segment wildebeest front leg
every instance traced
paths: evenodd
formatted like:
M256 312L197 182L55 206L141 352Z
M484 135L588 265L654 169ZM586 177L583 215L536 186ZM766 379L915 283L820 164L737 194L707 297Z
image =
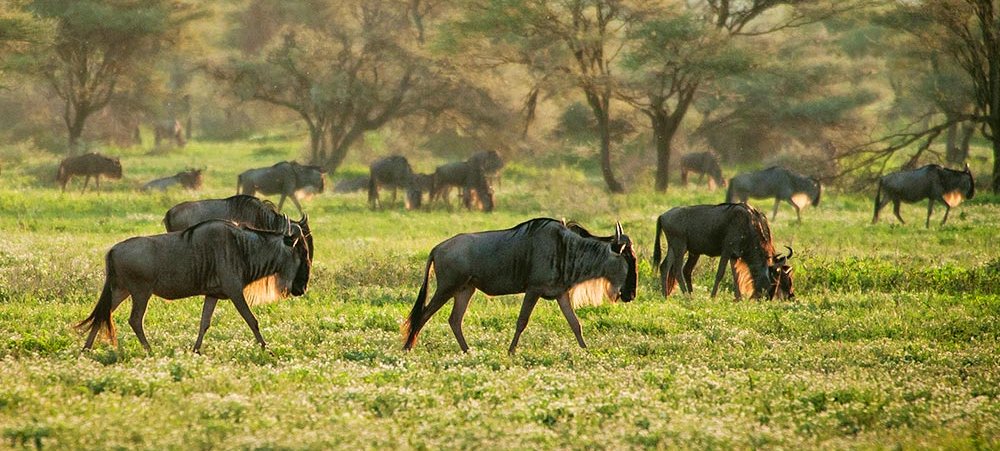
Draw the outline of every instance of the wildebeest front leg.
M147 353L152 351L144 333L143 324L144 317L151 293L132 293L132 308L129 320L129 324L133 330L141 344Z
M733 290L735 298L738 301L742 299L739 279L736 268L736 259L730 259L730 265L733 281Z
M905 224L905 222L901 216L900 214L900 210L901 202L898 200L893 200L893 210L894 214L901 224Z
M289 196L298 211L300 216L303 216L304 214L300 204L295 194L294 193Z
M263 349L266 349L266 344L259 330L259 325L258 321L253 314L243 295L242 290L230 295L230 296L235 307L252 331L257 341Z
M89 174L85 176L85 182L81 190L81 193L84 192L89 183L90 176Z
M218 299L207 295L204 300L203 308L198 336L193 348L193 352L200 353L200 349L205 333L209 329L211 321Z
M717 293L718 288L723 277L725 273L726 265L728 263L729 257L724 253L720 257L719 265L711 294L711 297L715 297Z
M776 220L776 216L781 201L780 198L776 197L772 215L772 221Z
M468 351L468 346L464 337L462 326L464 315L468 307L471 298L476 289L470 286L460 290L454 295L455 301L449 319L449 324L463 353Z
M582 336L582 328L576 315L572 307L571 301L568 293L563 293L557 300L560 308L576 338L580 347L585 348L587 347Z
M514 336L508 351L509 354L514 354L516 348L520 337L528 322L531 314L539 298L538 293L526 292L522 304L518 319Z
M941 223L942 226L945 225L949 215L951 207L947 202L942 201L946 207L946 211L943 219Z

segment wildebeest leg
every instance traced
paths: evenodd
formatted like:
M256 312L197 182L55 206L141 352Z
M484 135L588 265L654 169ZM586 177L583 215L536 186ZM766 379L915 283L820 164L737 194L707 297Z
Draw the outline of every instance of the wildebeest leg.
M731 259L730 264L733 281L733 289L736 301L738 301L742 299L740 288L740 284L736 268L736 259Z
M289 196L299 213L300 217L305 215L304 214L302 208L294 193L293 194Z
M538 293L526 292L523 300L518 319L514 336L508 351L509 354L514 354L520 336L527 324L533 310L539 298Z
M686 168L682 168L681 171L681 176L682 184L685 188L686 187L688 182L688 172Z
M942 226L946 223L948 216L949 215L951 206L949 205L945 202L946 212L943 219L941 223Z
M203 308L199 330L199 333L195 344L193 348L193 352L200 353L200 348L202 344L203 338L207 330L209 329L211 321L218 299L207 295L204 300Z
M151 293L132 293L132 308L129 320L129 324L133 330L141 344L147 353L152 352L144 333L143 324L144 317L148 304Z
M893 200L893 210L894 214L900 222L901 224L905 224L905 222L901 216L900 213L900 206L901 204L899 200Z
M475 291L474 287L469 286L458 291L454 296L455 300L449 319L449 324L463 352L468 352L468 347L463 332L462 327L463 319L471 298Z
M775 202L772 216L772 220L773 222L776 218L776 214L777 214L780 203L780 199L779 198L775 198Z
M700 257L700 254L696 254L690 253L687 261L684 266L683 270L684 280L687 285L687 290L689 293L693 293L693 287L692 280L693 270Z
M929 197L928 202L927 217L925 223L925 228L929 228L929 221L933 211L933 206L935 202L934 198L933 197Z
M683 270L684 260L684 249L677 249L671 257L668 244L668 258L673 258L670 267L671 273L676 281L676 283L680 285L682 293L686 293L690 294L692 292L688 288L689 284L685 277Z
M282 210L283 204L286 198L286 196L283 192L280 198L279 203L277 208L279 212Z
M787 201L795 210L797 217L797 222L801 224L801 208L790 198L788 198Z
M252 331L258 343L261 345L262 349L266 349L266 344L259 330L259 325L258 321L253 314L243 295L242 290L241 290L230 296L235 307Z
M571 301L568 293L563 293L557 300L559 306L577 340L580 347L585 348L587 347L582 336L582 328L576 315L572 307Z
M95 175L95 184L96 188L95 188L99 193L100 189L100 174L96 174L98 175Z
M112 288L112 295L111 312L113 313L118 307L130 294L128 291L117 288ZM85 342L84 349L88 349L92 348L94 342L99 329L97 328L92 328Z
M725 273L726 265L729 259L728 254L724 253L720 257L719 265L711 294L711 297L715 297L717 293L718 288L723 277Z
M85 176L85 182L81 190L81 193L85 191L86 188L89 183L90 176L89 174Z

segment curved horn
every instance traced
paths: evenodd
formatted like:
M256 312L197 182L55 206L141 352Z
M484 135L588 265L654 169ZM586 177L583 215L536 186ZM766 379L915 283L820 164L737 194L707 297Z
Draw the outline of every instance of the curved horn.
M620 221L616 221L616 225L615 236L616 240L620 240L622 235L623 235L623 229L621 225Z
M971 173L969 165L966 161L964 168L964 172Z
M793 255L793 249L789 246L785 245L786 249L788 249L789 252L786 258L787 259L791 259Z

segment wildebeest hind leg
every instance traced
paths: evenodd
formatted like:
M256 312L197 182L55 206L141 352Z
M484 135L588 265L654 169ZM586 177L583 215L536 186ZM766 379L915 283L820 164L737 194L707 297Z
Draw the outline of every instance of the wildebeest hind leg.
M210 296L205 296L198 336L193 348L193 352L200 353L200 349L205 333L209 329L211 321L218 299Z
M711 297L715 297L717 293L720 283L725 273L726 265L729 259L725 254L720 257L719 265L718 267L716 276L711 294Z
M260 332L258 320L254 316L241 291L238 291L230 296L235 307L252 331L258 343L264 349L266 349L266 344Z
M684 281L686 284L688 293L693 293L693 287L692 280L693 270L700 257L700 254L689 254L688 260L685 264L683 269Z
M943 219L941 223L942 226L945 225L946 221L947 221L951 206L946 203L945 202L946 211Z
M526 292L522 304L517 322L514 336L508 351L509 354L514 354L516 348L520 337L528 322L532 312L539 298L538 293Z
M449 324L463 353L468 351L468 346L464 337L462 326L464 315L468 307L471 298L476 289L470 286L460 289L454 296L455 301L449 319Z
M132 298L132 308L129 320L129 324L133 330L141 344L147 353L152 351L144 333L143 322L148 303L151 293L146 293L133 293Z
M929 221L933 211L933 206L935 202L933 198L934 197L932 197L928 199L928 204L927 215L925 223L925 228L929 228Z
M563 293L557 300L560 308L576 338L580 347L585 348L587 347L582 336L582 328L576 315L572 307L571 301L568 293Z

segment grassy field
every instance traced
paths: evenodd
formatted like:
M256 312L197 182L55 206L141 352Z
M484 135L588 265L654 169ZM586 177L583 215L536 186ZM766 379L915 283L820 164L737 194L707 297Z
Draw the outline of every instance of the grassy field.
M152 301L145 322L153 353L145 354L127 325L127 308L115 313L121 345L80 352L83 338L70 327L93 309L104 277L103 255L113 244L131 236L160 233L162 213L179 201L232 195L237 173L294 156L299 143L194 143L182 151L147 156L142 150L119 151L127 177L105 184L101 193L60 192L53 186L56 158L19 155L15 164L4 164L0 197L0 446L74 449L483 448L1000 448L1000 199L983 194L957 208L946 226L922 227L925 204L903 207L910 224L899 226L893 218L871 226L871 193L824 192L822 206L805 210L801 226L787 205L772 224L777 246L793 245L797 295L795 302L733 302L731 297L708 298L713 261L704 259L695 274L696 294L663 299L650 263L655 217L672 206L720 202L724 194L675 187L667 194L653 193L642 178L628 195L608 196L593 173L571 164L541 168L515 162L506 169L493 215L446 209L368 211L363 194L323 194L305 202L317 243L311 290L305 296L254 308L273 354L258 349L248 328L228 304L220 305L199 356L188 352L197 332L201 300ZM639 296L633 303L584 308L578 311L590 349L580 350L554 302L542 302L536 310L515 356L506 355L521 298L475 296L464 324L471 352L462 354L446 322L448 307L430 321L413 353L401 352L399 327L416 294L427 253L437 243L457 233L508 227L537 215L573 219L606 234L619 219L636 244L640 262ZM206 187L200 192L139 193L136 188L152 178L173 174L187 166L206 167ZM337 176L364 174L364 162L356 159ZM417 170L428 173L436 162L417 161Z

